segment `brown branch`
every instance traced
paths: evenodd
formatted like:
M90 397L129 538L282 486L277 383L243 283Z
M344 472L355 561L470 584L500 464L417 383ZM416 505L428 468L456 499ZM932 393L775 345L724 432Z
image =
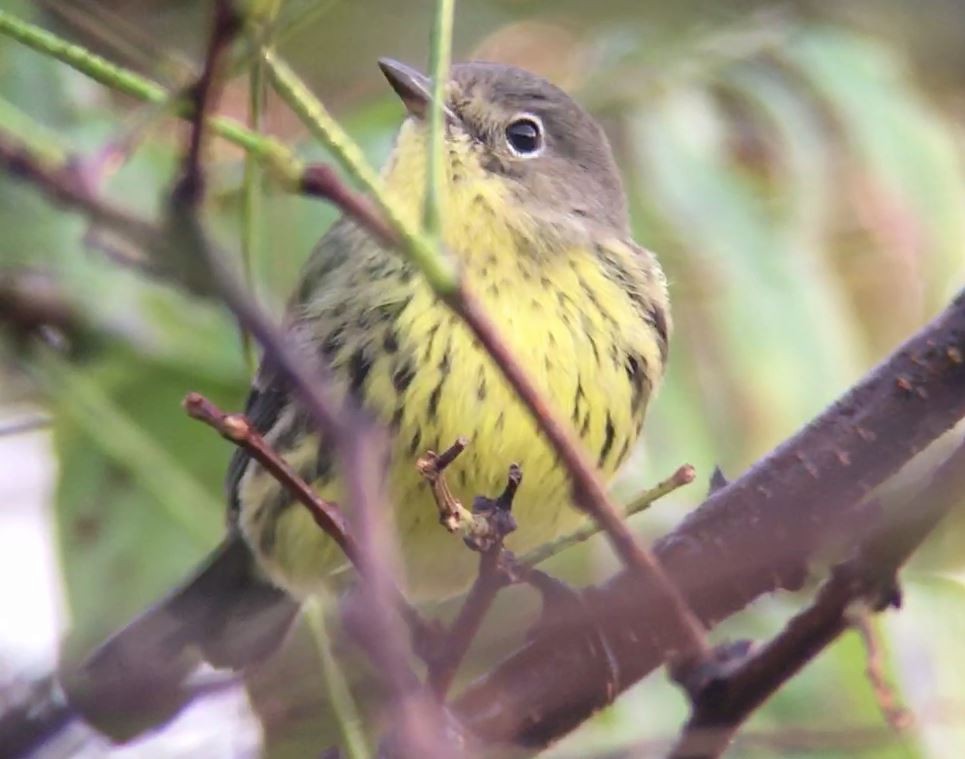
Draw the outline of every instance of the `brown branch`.
M705 624L711 627L766 592L801 586L808 558L866 496L965 415L965 291L936 318L812 422L730 484L716 491L676 529L655 544L655 555ZM485 744L517 743L536 749L567 733L663 662L663 650L654 637L665 636L667 620L652 612L655 589L626 570L600 586L587 603L595 623L601 628L620 671L616 688L608 690L611 667L602 653L588 649L585 635L543 632L467 689L454 705L455 712Z
M474 528L467 532L464 540L468 548L480 554L478 574L447 634L436 643L436 649L424 652L428 667L428 686L439 700L444 698L465 656L498 592L514 582L526 581L525 575L516 570L514 556L503 547L505 537L517 528L511 513L512 504L522 479L521 469L515 464L510 467L504 492L494 499L477 497L469 519ZM461 438L456 444L438 457L430 452L420 460L420 470L433 484L442 486L438 490L434 488L437 501L453 497L445 485L443 470L464 448L465 443ZM446 522L448 504L439 501L441 521L451 531Z
M427 679L429 687L438 699L444 699L458 670L479 630L482 623L500 590L511 584L510 576L498 565L503 551L488 551L480 554L479 569L472 586L445 637L437 641L438 650L425 652L424 657L429 663Z
M207 116L218 90L223 82L219 75L224 55L242 27L242 19L231 0L215 0L212 20L203 68L198 78L188 91L188 99L191 105L190 116L190 136L182 167L182 174L172 193L172 200L193 206L199 203L204 193L203 173L201 154Z
M13 176L28 182L40 190L53 202L84 214L91 222L108 228L127 241L137 250L151 250L158 240L159 230L156 226L91 193L84 179L79 175L72 162L52 166L32 154L27 147L12 140L0 131L0 166ZM123 264L153 276L161 273L148 260L127 256L123 260Z
M444 476L444 471L463 451L469 442L466 438L460 437L447 449L440 454L430 450L425 452L416 462L417 469L430 488L439 513L439 522L448 532L453 533L465 526L467 522L471 522L472 516L454 496Z
M189 393L181 403L189 416L210 426L231 442L245 450L257 461L308 510L316 524L334 540L363 577L368 576L370 571L362 560L360 549L350 530L344 515L337 505L320 498L311 486L303 480L291 466L268 445L264 438L253 429L246 417L242 414L224 412L209 400L198 393ZM419 614L406 600L401 592L394 585L391 593L392 604L409 626L413 637L417 640L431 636L431 632Z
M214 287L234 313L242 327L264 346L266 357L299 392L329 443L334 447L342 463L347 497L355 517L359 543L354 543L339 511L317 497L308 485L253 432L244 417L219 415L217 408L206 406L198 396L191 399L187 407L203 420L221 422L217 427L233 442L242 443L307 507L320 527L335 540L357 568L365 583L360 599L367 648L390 691L398 716L399 729L393 740L402 755L442 756L444 725L439 706L424 695L415 676L408 667L397 612L411 625L413 636L424 635L421 619L405 600L393 582L392 544L384 520L389 512L385 490L388 453L384 432L348 399L338 404L327 372L319 365L306 365L285 334L273 326L239 285L202 231L196 216L204 190L200 151L213 89L218 85L216 73L221 57L241 25L230 0L218 0L203 72L193 88L192 136L185 156L183 176L171 193L171 217L179 229L186 224L186 236L195 258L212 275Z
M694 699L692 715L669 759L713 759L723 753L737 729L752 712L852 624L850 610L857 601L867 601L876 611L901 603L896 588L896 574L912 553L951 509L965 502L965 446L964 442L932 475L929 482L904 504L900 511L871 532L853 557L836 568L810 607L793 617L781 633L731 671L712 679Z
M897 732L902 732L914 726L914 715L901 704L895 691L886 677L880 639L874 627L873 619L867 608L861 608L850 615L851 626L861 638L866 657L866 675L879 708L887 723ZM965 491L961 497L965 502Z
M360 226L369 232L382 244L388 247L395 247L399 245L399 238L395 231L386 221L370 198L354 190L342 181L333 167L323 164L313 164L305 167L299 182L299 189L302 194L327 200L348 216L356 220Z
M388 441L384 430L368 418L359 420L353 435L345 441L344 460L346 489L352 496L353 511L359 536L365 584L355 596L355 609L345 617L346 625L355 632L354 638L369 655L377 672L388 688L394 721L384 741L380 755L441 759L455 754L455 745L461 741L461 729L449 720L440 703L429 695L409 666L404 632L395 613L398 592L392 579L397 573L396 543L386 515L391 514L386 489L387 464L389 455ZM426 641L424 633L413 636L417 643Z
M279 456L252 427L244 415L225 413L209 400L198 393L189 393L184 399L182 405L189 416L208 425L217 431L225 438L246 451L308 510L317 525L336 542L348 558L357 566L359 559L358 547L349 532L346 520L337 506L322 499L313 490L284 459Z

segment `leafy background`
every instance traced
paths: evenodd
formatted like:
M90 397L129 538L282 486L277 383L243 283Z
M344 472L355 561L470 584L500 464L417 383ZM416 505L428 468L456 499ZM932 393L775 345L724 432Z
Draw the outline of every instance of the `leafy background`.
M595 1L482 0L457 8L455 56L521 63L562 84L599 116L614 143L627 185L637 240L658 251L671 280L676 328L670 375L650 415L645 440L614 487L627 497L687 461L705 478L716 464L734 476L802 424L946 304L965 280L965 109L965 13L955 0L825 3ZM70 622L64 650L81 652L169 587L216 542L221 526L221 481L229 447L178 410L184 392L198 389L230 409L241 405L250 370L235 327L225 311L120 271L81 244L85 225L6 177L0 177L0 278L39 278L71 303L79 325L61 353L31 350L13 338L1 341L0 403L8 410L39 409L50 418L48 455L57 463L51 525ZM857 636L846 636L756 714L736 755L947 757L965 752L965 656L965 577L961 520L944 525L905 578L906 608L880 621L890 677L919 722L917 729L895 736L884 725L863 672L864 658ZM403 16L390 0L287 0L278 10L278 46L378 163L387 155L401 112L373 64L382 54L424 64L432 3L408 2ZM28 2L5 0L2 6L172 87L189 80L204 43L207 2ZM65 149L91 152L128 125L144 108L15 43L0 38L0 128L22 128ZM256 214L243 212L243 156L229 145L213 143L207 218L227 246L238 251L242 223L254 223L253 290L277 311L312 245L334 217L330 208L283 194L267 180L255 184ZM657 674L550 751L563 758L634 744L643 756L672 735L686 713L680 695ZM142 146L106 186L110 196L144 213L156 214L170 184L183 130L160 119ZM268 680L253 685L255 707L266 720L266 745L279 756L321 747L298 702L318 689L282 687ZM804 598L767 598L716 633L721 637L769 635ZM553 562L552 571L584 583L614 568L604 544L595 540ZM700 499L705 485L695 483L633 522L648 539L663 533ZM326 158L280 104L268 98L263 125L313 160ZM178 732L177 724L138 750L188 754L211 741L211 727ZM503 603L473 663L476 672L513 642L510 603ZM233 78L218 108L238 118L246 117L249 86L244 75ZM15 576L17 568L0 557L0 575ZM17 661L0 650L4 670L17 671Z

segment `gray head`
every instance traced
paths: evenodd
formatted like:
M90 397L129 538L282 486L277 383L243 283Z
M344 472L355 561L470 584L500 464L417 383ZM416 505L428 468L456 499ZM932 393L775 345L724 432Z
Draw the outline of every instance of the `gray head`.
M484 169L502 174L511 181L521 201L557 214L562 213L624 232L628 225L625 196L608 140L599 125L563 91L544 79L518 67L493 63L476 62L453 65L444 106L450 131L467 135ZM431 84L425 76L403 64L383 58L379 66L414 118L424 118L431 96Z

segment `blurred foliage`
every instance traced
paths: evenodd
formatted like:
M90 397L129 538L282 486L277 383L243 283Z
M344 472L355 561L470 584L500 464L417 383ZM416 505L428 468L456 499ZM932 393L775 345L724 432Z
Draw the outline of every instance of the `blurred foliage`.
M767 3L525 2L465 2L457 14L455 57L499 59L528 66L563 84L598 114L614 142L628 188L637 240L658 251L671 279L676 327L670 374L648 422L646 440L615 487L627 495L688 461L707 475L716 463L733 476L806 421L947 302L965 280L965 172L961 110L965 18L952 1L928 3L930 14L896 3L809 3L771 8ZM229 446L179 412L179 400L187 390L201 390L229 408L240 406L248 379L236 327L223 310L118 270L81 243L85 225L6 177L0 177L0 277L38 270L56 281L95 339L70 339L63 357L4 343L3 398L30 396L52 414L61 477L54 508L73 629L71 647L87 647L182 576L220 533L220 484ZM288 0L278 18L278 43L378 163L387 155L401 112L372 65L378 54L423 62L431 7L418 2L402 24L392 2ZM952 756L965 752L965 693L960 680L964 601L961 521L947 525L918 580L908 585L908 607L882 624L901 694L916 712L922 729L906 737L865 747L874 756ZM87 2L4 2L5 6L171 86L185 82L203 42L206 4ZM131 122L138 109L56 63L0 38L0 129L34 121L37 136L67 150L91 152ZM783 728L849 731L880 725L857 640L848 635L760 711L751 727L779 737ZM254 291L278 310L312 245L335 215L322 204L281 194L264 181L254 241ZM550 752L563 757L672 735L686 712L681 696L661 678L654 676ZM165 119L106 187L111 196L141 212L155 214L171 181L183 130ZM275 753L302 754L316 736L290 724L313 713L289 691L295 673L310 672L311 646L303 642L273 685L258 682L256 702L268 718ZM240 249L243 155L220 142L211 146L210 223L228 247ZM804 600L799 597L766 599L718 634L765 637ZM553 571L582 582L601 576L614 565L598 541L554 561ZM666 530L702 495L696 484L636 522L648 537ZM288 113L269 97L264 127L295 143L306 157L325 159ZM472 669L519 640L505 633L516 602L501 604ZM245 119L249 91L243 75L230 83L219 110ZM846 756L862 748L853 741L812 751L786 749L786 755ZM773 755L748 745L745 756Z

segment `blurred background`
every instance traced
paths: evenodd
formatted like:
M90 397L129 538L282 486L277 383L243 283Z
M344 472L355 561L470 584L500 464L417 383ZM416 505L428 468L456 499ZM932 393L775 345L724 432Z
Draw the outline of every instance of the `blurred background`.
M965 7L959 0L871 0L719 3L696 0L475 0L457 5L454 58L516 62L567 88L599 117L613 142L628 190L636 239L658 252L670 278L676 330L669 377L650 414L644 441L614 487L626 498L689 461L700 478L632 522L650 540L664 533L701 499L715 464L732 478L804 423L948 303L965 281ZM29 188L0 175L0 683L17 683L83 651L171 586L217 542L222 526L221 484L230 446L180 412L181 397L196 389L230 410L242 406L252 364L226 311L120 270L83 244L84 220L51 207ZM918 726L899 735L885 724L864 673L865 657L858 636L848 634L756 714L733 756L947 757L965 755L965 521L945 523L905 575L905 607L878 620L888 675ZM374 64L383 55L424 67L434 3L384 0L287 0L274 20L276 45L378 163L386 157L402 112ZM104 187L109 196L140 212L156 216L171 183L184 128L51 59L0 37L0 127L88 155L143 118L155 119L140 148ZM298 636L273 673L198 704L165 729L111 754L118 756L301 756L324 748L313 741L321 682L313 647ZM174 89L191 80L205 42L210 5L186 0L0 1L0 6ZM230 250L239 251L243 224L252 236L252 289L277 313L313 244L334 217L329 207L285 194L258 176L244 184L244 155L225 142L211 143L208 222ZM617 748L648 757L675 734L687 711L680 694L656 673L547 753L578 758ZM469 670L477 672L520 641L519 609L535 610L525 591L514 592L493 616ZM808 595L769 597L714 633L719 638L770 636ZM605 544L593 541L554 560L549 570L574 582L594 582L615 568ZM315 161L327 158L283 105L269 95L261 126ZM242 68L224 91L219 111L247 120L250 86ZM108 744L77 733L53 750L103 756Z

